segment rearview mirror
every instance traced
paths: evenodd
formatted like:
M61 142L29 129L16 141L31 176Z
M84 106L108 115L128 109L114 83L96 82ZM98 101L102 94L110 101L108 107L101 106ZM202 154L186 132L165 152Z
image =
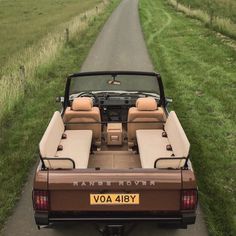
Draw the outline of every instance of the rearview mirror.
M107 83L111 85L119 85L122 83L119 81L114 79L112 80L108 80L108 82Z

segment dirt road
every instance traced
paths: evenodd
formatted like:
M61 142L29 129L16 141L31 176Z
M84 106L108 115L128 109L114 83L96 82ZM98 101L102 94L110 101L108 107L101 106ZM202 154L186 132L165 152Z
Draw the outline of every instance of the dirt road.
M102 30L82 67L82 71L97 70L129 70L152 71L153 67L147 52L140 25L138 13L138 0L123 0L123 1L110 18ZM9 219L5 227L4 232L4 236L59 236L66 235L70 236L87 235L100 235L93 224L87 223L74 223L58 225L52 228L38 230L34 223L31 199L31 195L33 172L29 175L29 180L25 185L22 196L15 209L13 214ZM182 236L188 235L195 236L206 236L207 233L201 212L199 210L196 224L190 227L186 230L159 229L155 223L139 223L129 235L143 235Z

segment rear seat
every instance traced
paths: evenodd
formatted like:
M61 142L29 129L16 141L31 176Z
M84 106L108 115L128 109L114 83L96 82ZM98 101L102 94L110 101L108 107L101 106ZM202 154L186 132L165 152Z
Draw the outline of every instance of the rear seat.
M92 130L65 130L63 121L59 112L57 110L53 116L40 142L39 147L42 158L69 158L73 160L75 164L75 168L87 168L88 164L89 157L92 139ZM71 161L67 160L44 160L45 167L53 169L63 168L67 169L72 167ZM61 145L63 149L58 151L58 145ZM65 138L63 140L62 135L65 134Z
M142 168L154 168L154 163L156 159L161 158L167 158L184 157L188 157L189 154L190 144L180 123L174 111L171 111L165 124L164 129L168 137L162 137L163 130L154 129L150 130L137 130L136 132L138 147L139 149ZM175 159L177 160L162 160L157 162L157 168L181 168L185 164L185 160L181 160ZM166 147L171 144L172 150L168 151Z

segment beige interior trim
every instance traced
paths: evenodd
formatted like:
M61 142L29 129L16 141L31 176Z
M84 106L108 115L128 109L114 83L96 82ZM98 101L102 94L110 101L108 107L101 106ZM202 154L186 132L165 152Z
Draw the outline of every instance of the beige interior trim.
M169 141L172 147L175 156L180 157L187 157L189 154L190 144L186 135L183 129L175 112L173 111L171 111L169 115L164 128L167 133Z
M53 116L40 142L39 147L40 153L42 157L54 157L56 153L57 148L61 139L61 136L64 131L64 124L61 117L60 113L57 111L56 111Z
M165 116L163 108L159 107L158 108L157 110L146 111L142 111L138 110L139 109L135 107L131 107L129 110L128 115L128 122L132 122L133 123L128 123L127 128L128 135L128 139L129 143L133 146L136 142L136 130L141 129L163 129L163 124L159 122L161 121L165 121ZM139 123L142 122L144 123Z
M146 130L137 130L136 133L138 146L140 154L141 163L143 168L154 168L154 162L159 158L174 158L171 160L162 160L157 162L157 168L180 168L184 166L185 160L174 159L176 157L188 157L189 154L190 144L178 119L174 111L170 112L170 113L165 126L165 130L167 134L167 138L162 136L163 130L154 129ZM172 145L172 151L167 151L167 145Z
M40 142L39 147L42 158L46 157L49 158L68 158L72 159L75 163L75 168L87 168L88 164L91 146L92 138L92 130L68 130L64 131L64 124L60 114L57 110L53 116ZM71 160L44 160L45 167L52 169L63 168L67 169L73 167ZM66 138L62 140L62 133L66 134ZM62 150L58 150L59 145L61 144Z
M88 167L88 164L91 146L92 138L92 131L90 130L66 130L65 133L67 136L67 138L60 141L60 145L64 146L62 151L57 151L55 157L67 157L72 159L75 163L75 168L83 168L83 169ZM63 162L64 164L64 161L60 161Z
M63 119L65 123L79 123L77 124L66 124L66 129L69 130L92 130L93 134L93 143L98 146L101 144L101 120L100 111L98 107L90 107L90 109L85 110L85 107L88 107L91 101L90 102L91 98L87 99L84 96L83 101L84 105L78 104L80 110L72 110L71 107L67 107L65 111ZM81 107L83 107L83 111Z

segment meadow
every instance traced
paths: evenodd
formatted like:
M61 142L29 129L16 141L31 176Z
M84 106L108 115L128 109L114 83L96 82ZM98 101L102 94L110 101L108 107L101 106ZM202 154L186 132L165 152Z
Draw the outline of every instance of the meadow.
M48 1L44 0L36 2L32 0L16 1L1 1L0 16L0 33L1 31L0 43L0 125L12 110L16 104L24 95L27 84L36 85L34 75L38 67L42 64L46 64L55 59L56 54L60 51L60 49L66 42L66 32L67 27L71 38L77 32L83 30L87 25L87 20L91 15L95 15L105 7L107 0L90 0L86 1L80 0L68 0Z
M90 9L100 2L102 0L55 0L42 0L38 1L32 0L1 0L0 5L0 68L4 67L13 55L20 53L27 48L35 43L47 34L55 30L60 24L70 20L73 17Z
M20 196L23 186L32 167L38 160L38 144L47 125L54 111L60 109L60 105L54 101L57 95L63 95L64 91L65 81L66 76L72 72L79 71L82 64L102 27L119 2L119 0L112 0L97 12L95 8L96 15L91 13L87 12L86 23L83 28L75 32L68 42L62 45L54 57L46 63L38 65L34 75L34 83L26 83L24 96L20 97L15 103L14 110L8 113L7 119L4 120L0 126L0 188L0 234L6 220Z
M143 29L149 52L156 70L161 73L164 81L166 96L173 98L173 103L170 108L176 111L186 132L191 144L191 150L190 155L197 178L199 189L200 204L204 211L205 219L209 230L209 234L213 236L231 236L236 235L236 162L235 156L236 150L236 125L235 121L236 107L235 95L236 91L236 56L235 49L229 46L210 29L205 27L200 21L186 17L185 15L177 11L164 0L155 1L151 0L140 0L140 14Z

